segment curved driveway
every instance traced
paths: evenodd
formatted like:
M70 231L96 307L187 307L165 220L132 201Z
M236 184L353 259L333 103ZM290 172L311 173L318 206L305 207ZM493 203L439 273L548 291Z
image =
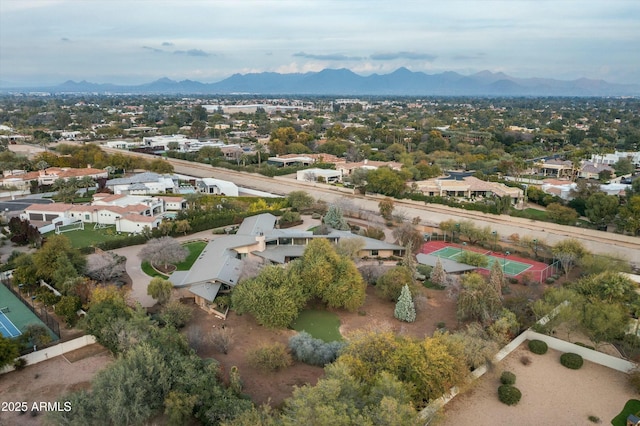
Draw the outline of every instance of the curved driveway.
M145 244L140 245L130 246L110 251L126 258L125 269L132 282L132 288L129 297L129 302L139 302L141 306L147 308L153 306L157 301L147 294L147 288L149 283L152 278L145 273L141 268L141 261L137 255ZM215 237L212 233L212 230L208 230L185 236L175 237L180 241L186 241L198 239L211 239Z

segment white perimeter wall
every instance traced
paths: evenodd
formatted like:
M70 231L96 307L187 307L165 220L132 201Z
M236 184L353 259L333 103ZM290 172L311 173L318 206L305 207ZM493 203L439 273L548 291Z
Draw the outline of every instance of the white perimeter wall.
M48 360L49 359L80 348L96 343L95 337L91 335L85 335L81 337L36 351L21 357L27 361L27 366ZM0 371L0 375L15 370L11 364Z
M564 353L568 352L575 353L581 356L586 360L590 361L621 372L626 373L635 367L635 363L590 349L546 335L538 333L528 329L518 336L508 344L501 349L495 356L493 361L496 363L505 358L525 341L530 340L540 340L546 342L548 347ZM456 387L452 387L448 393L431 403L420 412L420 416L429 424L432 416L458 394L460 390ZM485 365L473 371L470 375L470 381L476 380L486 373L487 369Z

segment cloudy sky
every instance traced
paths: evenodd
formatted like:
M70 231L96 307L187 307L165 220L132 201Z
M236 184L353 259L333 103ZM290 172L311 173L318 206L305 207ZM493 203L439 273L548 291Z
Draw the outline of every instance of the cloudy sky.
M454 71L467 75L484 70L504 72L515 77L548 77L566 80L584 77L620 83L640 83L640 1L634 0L465 0L107 0L0 0L0 79L1 83L39 85L60 83L69 79L126 84L146 83L161 77L215 82L237 73L272 71L282 73L316 71L326 68L348 68L361 75L390 72L402 66L431 74L446 71Z

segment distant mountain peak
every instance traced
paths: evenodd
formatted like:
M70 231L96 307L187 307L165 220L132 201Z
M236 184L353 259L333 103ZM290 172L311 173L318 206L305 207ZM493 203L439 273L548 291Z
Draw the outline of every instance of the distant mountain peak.
M84 80L79 82L69 80L58 86L19 89L25 91L40 91L73 93L192 94L217 94L250 93L263 95L376 96L635 96L640 95L640 85L628 85L612 84L602 80L592 80L585 78L567 81L544 78L515 78L501 72L493 72L486 70L467 76L451 71L434 74L412 71L403 66L388 74L375 74L361 76L346 68L326 69L316 72L283 74L272 72L236 74L215 83L204 83L188 79L177 82L164 76L150 83L129 86L91 83ZM17 91L13 88L4 90Z

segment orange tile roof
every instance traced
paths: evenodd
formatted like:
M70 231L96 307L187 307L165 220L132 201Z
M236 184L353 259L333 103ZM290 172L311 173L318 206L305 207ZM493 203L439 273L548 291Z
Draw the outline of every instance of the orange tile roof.
M50 212L65 212L71 209L73 206L72 204L60 203L53 203L49 204L33 204L24 209L26 210Z

